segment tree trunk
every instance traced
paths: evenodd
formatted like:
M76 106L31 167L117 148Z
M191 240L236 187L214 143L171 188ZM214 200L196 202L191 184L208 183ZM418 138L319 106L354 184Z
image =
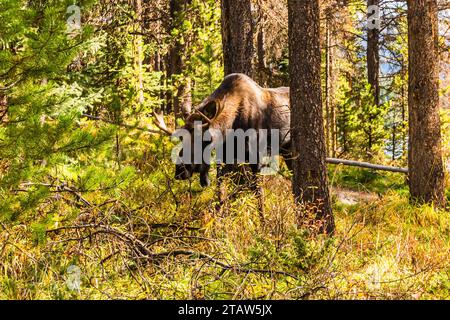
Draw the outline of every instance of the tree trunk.
M371 86L374 103L378 107L380 103L379 71L380 67L379 46L379 29L375 27L371 29L368 27L367 54L367 62L368 78L368 82ZM367 3L368 7L374 5L379 7L379 0L368 0Z
M433 202L437 205L443 206L445 202L444 189L444 168L442 156L441 124L439 110L439 96L438 92L439 84L438 17L437 0L408 0L409 79L408 99L409 105L409 183L411 196L414 201L425 202Z
M331 234L334 229L334 221L327 182L327 171L325 161L326 153L322 104L321 69L319 0L304 1L288 0L289 18L289 41L291 104L291 133L294 157L293 162L293 191L296 201L304 207L304 209L315 214L316 218L323 222L321 230Z
M328 20L326 17L325 44L325 88L324 92L325 96L325 133L326 151L326 155L330 157L330 130L331 132L330 125L330 115L331 117L329 98L329 81L330 83L329 74L329 37Z
M251 0L221 0L221 13L222 39L224 62L224 74L241 73L245 74L250 77L253 77L252 59L255 51L253 42L254 26L252 15L252 9ZM247 173L252 169L247 165L243 167L236 165L231 167L235 173L231 176L233 181L237 186L243 182L254 183L248 179ZM219 195L223 196L223 191L219 191Z
M191 88L192 84L191 79L190 77L186 77L185 82L180 86L179 91L180 89L181 98L180 103L181 101L181 112L184 118L187 118L190 114L192 110L192 99Z
M339 77L338 71L336 65L336 53L335 40L333 31L332 27L336 21L332 19L332 15L331 14L328 21L329 25L329 37L328 56L329 60L328 64L329 89L328 87L329 93L330 123L330 132L331 138L330 155L334 158L336 155L337 144L336 103L336 91L338 87Z
M182 54L186 52L187 46L186 42L183 43L179 38L175 38L173 44L169 49L169 64L171 80L175 90L173 97L173 110L176 118L181 118L190 113L191 109L190 105L185 106L183 102L186 101L191 101L191 99L186 97L191 95L189 80L184 79L182 75L185 67ZM182 16L187 7L191 2L191 0L170 0L170 13L172 21L171 29L179 29L183 21Z
M135 68L137 76L137 82L136 87L138 95L137 100L138 105L144 105L144 91L143 68L143 58L144 60L143 45L144 45L142 35L135 35L134 44L134 58ZM135 9L138 20L136 28L138 32L142 32L142 16L143 18L142 1L140 0L135 0Z
M397 131L396 118L395 108L393 111L394 114L393 119L392 137L392 160L395 161L396 157L396 141L397 134L396 136Z
M328 13L326 17L325 44L325 99L326 119L325 128L326 136L325 134L326 140L326 150L327 156L331 156L332 152L331 151L332 132L331 125L332 127L331 100L331 50L330 27L330 17Z
M251 9L251 0L221 0L222 16L222 35L224 62L224 69L225 75L233 73L243 73L251 77L253 76L252 71L252 61L254 52L253 37L254 28L253 23Z
M258 69L260 85L262 86L266 86L266 67L265 54L266 56L265 49L265 36L263 24L261 24L259 28L260 28L258 32L257 39L257 49L258 65Z
M164 99L165 101L165 114L169 114L173 112L173 98L172 89L169 87L171 86L172 72L171 64L170 53L167 53L164 57L163 62L164 70L166 71L165 74L165 86L166 90Z
M257 39L256 43L257 43L256 49L257 53L257 59L258 81L262 87L266 87L268 78L267 74L266 53L266 34L265 30L266 26L266 14L260 4L258 4L259 18L257 25Z
M379 47L379 28L372 26L371 28L368 24L367 35L367 62L368 82L370 85L374 103L375 107L379 107L380 103L380 96L379 73L380 66ZM373 143L372 130L370 122L368 125L368 150L370 154L371 152ZM379 0L367 0L367 6L379 6ZM373 14L368 11L368 15L369 17ZM369 118L369 122L373 120Z
M402 134L402 157L407 157L408 141L406 124L407 126L407 98L407 84L402 81L401 88L401 112L402 122L401 126ZM406 63L407 65L406 58L402 59L402 69L401 73L402 75L402 79L406 79L407 70L406 69Z
M331 144L331 156L334 157L336 156L337 144L337 133L336 112L336 107L334 97L334 89L337 87L333 84L337 83L335 81L336 78L334 73L333 72L332 81L332 88L331 92L333 97L331 105L331 133L332 137Z
M349 152L350 148L349 125L350 120L348 116L349 114L349 109L348 111L347 106L344 102L341 107L341 115L342 113L340 128L341 126L341 131L342 149L341 154L345 154ZM351 73L346 71L345 75L349 88L349 96L353 97L354 95L353 79Z

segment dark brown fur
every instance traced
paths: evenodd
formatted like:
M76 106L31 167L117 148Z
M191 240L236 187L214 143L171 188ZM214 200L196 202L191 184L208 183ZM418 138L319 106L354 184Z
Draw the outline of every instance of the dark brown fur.
M290 150L290 133L289 88L283 87L272 89L263 88L246 75L242 74L232 74L225 77L220 86L198 106L194 112L187 120L185 129L192 129L194 121L201 121L205 124L205 128L216 129L220 130L225 137L226 129L268 129L279 129L281 153L290 168L289 154ZM210 167L206 165L176 167L177 177L182 179L190 178L193 172L199 172L202 185L208 185L209 181L207 175ZM218 165L218 181L222 180L223 176L237 170L236 165ZM255 174L260 171L260 165L250 165L251 172ZM250 184L256 188L257 182ZM219 196L223 202L223 196ZM205 116L211 120L206 120Z

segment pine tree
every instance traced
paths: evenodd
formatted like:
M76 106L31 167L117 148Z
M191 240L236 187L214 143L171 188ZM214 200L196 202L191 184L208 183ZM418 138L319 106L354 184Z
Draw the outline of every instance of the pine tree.
M221 0L222 12L222 35L224 59L224 65L225 75L233 73L244 73L252 78L253 72L252 63L254 51L253 38L254 30L254 26L252 18L251 5L251 0Z
M441 124L439 110L439 95L438 91L439 85L438 23L437 0L415 0L408 2L408 29L409 51L409 151L409 185L412 198L421 202L433 202L437 205L444 206L445 202L444 192L445 180L442 153Z
M0 87L6 107L0 123L0 194L7 201L2 201L0 211L4 216L15 217L25 206L32 207L46 194L39 187L32 190L28 197L19 197L23 201L19 211L15 205L17 198L8 194L10 190L19 188L19 183L52 181L59 179L53 175L57 167L73 162L76 155L109 139L111 132L108 128L94 133L79 127L80 115L99 98L99 93L83 87L77 80L72 71L77 68L81 55L92 53L98 48L98 43L88 28L67 32L67 5L60 1L48 1L44 4L25 1L7 0L0 3L0 22L2 50L0 56ZM82 2L85 8L89 7L90 2Z
M334 221L327 182L327 172L325 162L326 153L322 107L321 82L321 70L319 1L302 2L295 0L289 0L289 41L291 104L291 135L294 155L293 166L293 191L296 201L305 206L305 210L314 212L318 220L323 220L322 230L328 233L332 233L334 229Z

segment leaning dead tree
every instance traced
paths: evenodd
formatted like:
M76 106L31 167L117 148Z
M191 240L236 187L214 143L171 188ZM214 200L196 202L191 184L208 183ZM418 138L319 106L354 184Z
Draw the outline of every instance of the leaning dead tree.
M365 168L375 170L386 171L400 173L408 174L408 168L394 167L368 163L366 162L361 162L357 161L340 159L334 158L327 158L326 161L327 163L332 164L350 166Z

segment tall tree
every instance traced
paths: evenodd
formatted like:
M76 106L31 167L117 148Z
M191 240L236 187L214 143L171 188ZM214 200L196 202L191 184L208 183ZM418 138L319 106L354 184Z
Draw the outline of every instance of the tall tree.
M180 34L173 38L173 43L169 49L169 72L175 88L175 92L173 98L173 110L176 117L178 118L186 116L190 114L192 106L191 97L191 88L190 79L186 79L182 76L185 66L183 59L183 55L186 51L187 47L187 43L181 39ZM191 4L191 0L170 0L170 14L172 23L171 26L171 31L178 30L181 28L184 21L184 16L183 12L186 12L187 6Z
M224 60L224 67L225 75L232 73L243 73L251 77L252 75L252 62L254 51L253 39L254 27L252 17L251 4L251 0L221 0L222 16L222 36Z
M330 92L331 82L331 51L330 26L329 19L330 21L330 16L328 12L326 12L325 22L325 45L324 43L325 51L325 93L324 91L325 97L325 128L326 148L326 152L327 156L331 156L331 102Z
M326 118L325 131L327 155L333 157L335 156L336 148L336 110L335 101L337 77L337 73L335 69L335 47L334 38L332 27L336 22L333 16L333 10L336 10L335 6L328 6L325 11L325 43L324 45L325 51L325 112Z
M379 19L375 15L379 10L380 0L367 0L368 12L368 18L369 18L367 30L367 64L368 82L371 87L371 91L375 107L379 108L380 102L380 92L379 75L380 65L379 42L379 35L380 31L375 19ZM374 140L371 124L369 122L368 131L368 149L371 151ZM371 9L376 7L379 9Z
M334 221L327 182L327 171L325 163L326 153L322 107L321 69L320 32L320 21L319 0L304 1L288 0L289 20L289 53L290 61L289 65L291 94L291 133L294 157L293 164L293 191L296 201L304 206L306 210L314 212L316 217L324 222L323 230L331 234L334 229Z
M264 26L265 17L263 12L261 12L259 21L258 25L257 40L257 50L258 80L260 83L260 85L266 85L266 43L265 38L266 38Z
M409 110L409 185L412 198L421 202L433 202L438 205L444 205L445 200L444 193L444 169L442 155L441 124L439 110L439 71L438 26L438 9L436 0L408 0L408 9L409 71L409 90L408 94Z
M143 47L144 45L142 35L135 35L133 46L134 52L133 51L135 67L137 79L136 90L138 94L137 99L138 104L142 105L144 102L144 90L143 67L143 58L144 60ZM142 0L135 0L134 2L136 18L137 18L137 24L135 27L139 33L142 33L143 8L142 4Z

